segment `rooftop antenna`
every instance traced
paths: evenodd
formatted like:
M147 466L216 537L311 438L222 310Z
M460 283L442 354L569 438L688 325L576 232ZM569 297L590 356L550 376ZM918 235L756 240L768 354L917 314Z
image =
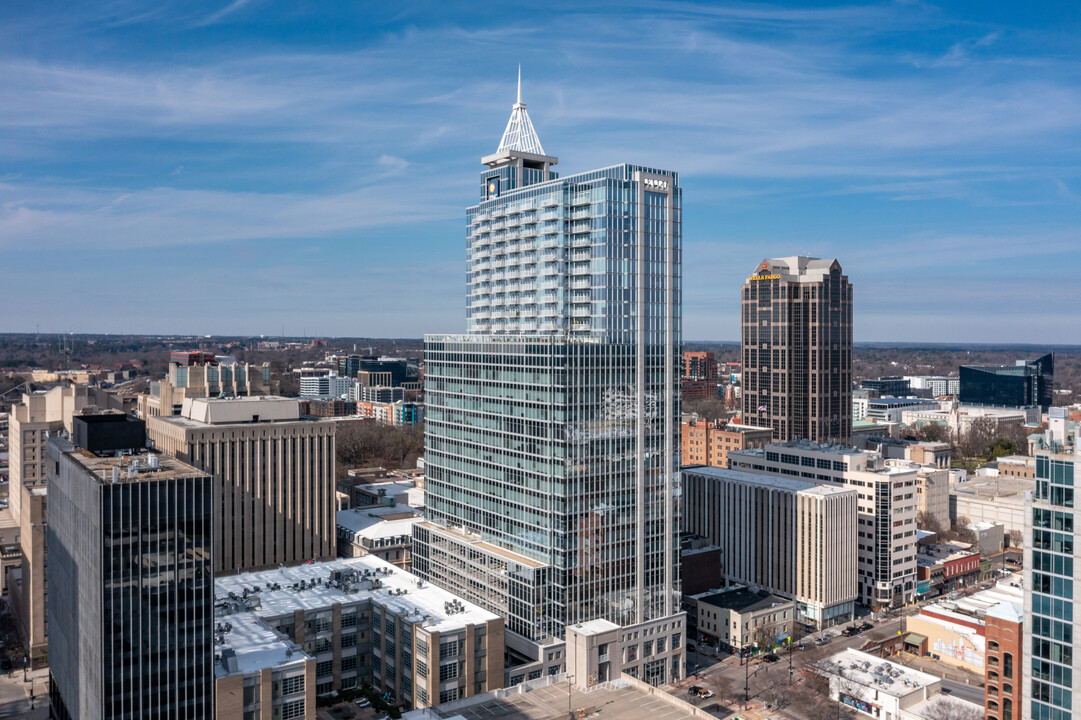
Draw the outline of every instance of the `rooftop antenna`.
M517 97L516 105L522 105L521 80L521 66L519 62L518 69Z

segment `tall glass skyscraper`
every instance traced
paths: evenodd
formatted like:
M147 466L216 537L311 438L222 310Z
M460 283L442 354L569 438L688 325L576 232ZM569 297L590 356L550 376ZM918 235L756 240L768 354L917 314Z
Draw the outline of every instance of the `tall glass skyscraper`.
M565 625L603 618L626 627L679 614L678 530L681 309L681 193L676 172L624 164L561 178L551 170L558 158L545 154L519 95L497 153L483 158L480 204L467 209L467 334L425 337L426 449L426 522L415 529L413 571L505 616L508 630L536 643L562 638Z
M1035 720L1066 720L1075 717L1074 710L1081 708L1072 697L1081 687L1081 658L1074 656L1078 630L1081 626L1081 602L1077 592L1081 585L1081 530L1075 509L1075 479L1081 479L1081 455L1044 453L1036 456L1036 487L1026 521L1024 572L1025 601L1024 646L1031 655L1024 663L1019 657L1012 665L1021 664L1023 668L1024 707L1021 716ZM988 718L1003 720L1015 716L1004 700L1001 705L988 703ZM1002 683L1011 682L1022 675L1015 667L994 669Z

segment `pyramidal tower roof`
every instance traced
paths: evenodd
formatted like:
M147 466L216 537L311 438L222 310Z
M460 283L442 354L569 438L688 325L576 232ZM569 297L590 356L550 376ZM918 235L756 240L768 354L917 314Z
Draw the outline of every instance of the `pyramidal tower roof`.
M519 65L518 76L517 101L513 106L511 115L496 153L501 153L510 151L523 152L539 155L545 154L542 146L526 109L526 104L522 101L521 80L521 69Z

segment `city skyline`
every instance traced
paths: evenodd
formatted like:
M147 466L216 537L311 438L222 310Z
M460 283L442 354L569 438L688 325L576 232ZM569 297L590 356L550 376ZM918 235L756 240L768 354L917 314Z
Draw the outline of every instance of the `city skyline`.
M0 246L15 272L0 294L13 319L4 331L148 332L277 334L403 336L462 331L461 207L475 197L476 154L492 152L514 94L517 64L523 65L523 92L539 134L565 158L564 175L625 161L679 169L686 193L686 338L738 338L738 287L758 258L798 255L838 258L861 293L854 321L855 340L933 342L1081 342L1068 318L1077 283L1068 272L1081 258L1076 151L1081 102L1076 80L1076 16L1047 10L888 4L820 8L758 4L641 6L572 13L566 5L544 16L514 8L365 9L365 14L305 5L289 9L241 0L143 10L123 2L76 10L56 3L3 11L1 65L9 79L0 124L9 140L0 152ZM349 274L359 277L326 305L327 279ZM39 288L90 287L78 301Z

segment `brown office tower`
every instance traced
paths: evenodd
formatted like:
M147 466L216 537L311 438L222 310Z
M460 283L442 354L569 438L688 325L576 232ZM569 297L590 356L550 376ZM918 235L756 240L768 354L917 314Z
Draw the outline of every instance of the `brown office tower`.
M335 422L301 417L298 400L271 396L223 399L185 398L180 416L148 417L147 432L154 447L215 476L215 516L214 571L218 576L335 558L334 486L335 464Z
M742 352L743 370L742 421L747 424L772 428L774 439L782 442L799 438L820 442L850 442L852 421L851 369L852 365L852 287L836 259L789 257L763 260L742 287Z

